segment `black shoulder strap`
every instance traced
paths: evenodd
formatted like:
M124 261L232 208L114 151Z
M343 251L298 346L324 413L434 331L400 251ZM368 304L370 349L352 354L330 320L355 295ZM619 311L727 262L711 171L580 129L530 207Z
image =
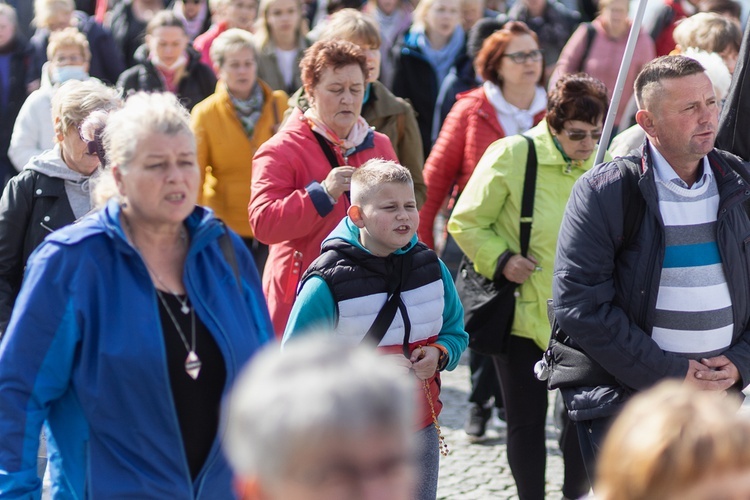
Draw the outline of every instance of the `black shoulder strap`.
M401 260L401 266L393 271L392 275L398 275L398 282L394 290L390 295L371 326L363 338L361 343L377 347L392 323L398 309L401 309L405 329L402 349L405 357L409 357L408 347L411 328L411 324L404 304L401 298L401 290L411 267L411 253L406 253Z
M618 161L618 167L623 178L622 201L622 208L624 216L623 227L623 241L616 254L618 254L632 243L639 227L645 211L645 202L638 186L638 182L640 178L640 168L638 164L627 159L623 161Z
M313 132L314 135L324 153L330 164L332 168L337 168L339 165L338 159L328 143L325 138L318 133L317 132Z
M520 224L520 243L521 253L525 258L528 253L533 216L534 199L537 174L537 158L535 146L532 139L524 134L523 136L528 143L528 151L522 200Z
M234 248L227 228L223 221L220 222L223 228L223 233L219 239L219 244L225 259L229 264L232 269L236 279L237 285L241 293L241 281L236 253Z
M596 35L596 31L594 27L591 23L584 23L587 29L585 49L583 53L578 67L578 71L582 72L586 61L590 52L594 39Z

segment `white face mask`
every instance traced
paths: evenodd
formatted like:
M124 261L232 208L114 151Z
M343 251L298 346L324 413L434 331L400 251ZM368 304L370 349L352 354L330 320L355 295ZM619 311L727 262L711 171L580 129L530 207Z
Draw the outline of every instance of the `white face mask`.
M153 65L158 67L167 71L173 71L180 67L185 66L187 62L187 57L183 52L171 65L167 65L163 63L155 53L151 58L151 61Z
M74 66L70 66L56 67L52 73L52 77L53 83L60 84L70 80L84 80L88 79L89 75L84 66Z

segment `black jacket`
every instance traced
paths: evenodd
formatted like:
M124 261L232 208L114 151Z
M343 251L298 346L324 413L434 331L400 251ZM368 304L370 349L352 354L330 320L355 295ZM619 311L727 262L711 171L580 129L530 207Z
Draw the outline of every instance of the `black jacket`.
M51 177L33 170L25 169L7 184L0 200L0 336L5 331L20 287L28 257L50 232L74 222L75 218L67 197L63 180Z
M630 157L643 166L638 186L645 202L645 211L638 231L627 248L619 249L624 238L623 178L617 165L618 160L597 166L582 176L574 187L564 215L559 235L553 282L555 315L562 330L620 382L620 387L583 387L563 390L572 420L583 420L608 416L615 413L629 392L646 388L665 378L684 378L688 369L688 359L662 350L651 338L665 248L665 231L659 208L651 158ZM741 159L724 151L713 150L708 156L720 195L716 237L732 301L734 328L732 344L723 354L735 364L740 373L742 388L750 383L750 244L750 219L746 208L750 203L750 187L747 166Z
M216 77L212 69L200 62L200 55L188 46L188 61L185 73L179 83L176 95L189 111L199 102L214 93L217 81ZM117 87L122 89L125 94L142 90L163 92L167 90L161 76L148 58L148 48L143 44L135 54L139 64L123 72L117 82Z
M27 96L27 84L31 78L33 59L31 50L28 45L19 38L17 38L11 51L9 71L8 97L6 106L0 108L0 186L4 185L10 177L17 174L7 154L15 120Z

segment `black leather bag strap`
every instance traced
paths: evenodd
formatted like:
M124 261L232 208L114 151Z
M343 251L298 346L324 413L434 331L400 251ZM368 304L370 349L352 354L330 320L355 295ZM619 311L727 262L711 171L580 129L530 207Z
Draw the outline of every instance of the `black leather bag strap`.
M527 258L529 247L531 230L533 219L533 213L537 172L537 158L535 146L532 139L524 134L523 137L527 140L529 149L528 150L522 199L520 225L520 242L521 254Z
M334 152L324 137L316 132L312 132L318 142L325 155L329 162L332 168L338 168L339 164L338 160Z

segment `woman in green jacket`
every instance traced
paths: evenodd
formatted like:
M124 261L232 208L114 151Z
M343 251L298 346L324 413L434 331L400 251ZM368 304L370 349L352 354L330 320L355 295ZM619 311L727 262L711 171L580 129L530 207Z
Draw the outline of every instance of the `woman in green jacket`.
M550 330L546 312L546 302L551 296L552 273L558 233L566 203L576 180L593 165L594 154L608 106L607 90L601 82L583 74L564 76L548 94L547 118L525 134L533 140L537 156L537 180L535 189L533 218L528 255L520 256L520 211L528 149L528 142L520 135L499 139L487 149L472 175L449 220L448 229L464 252L473 262L478 273L498 283L518 282L515 314L507 351L493 359L500 378L508 425L507 454L520 499L540 500L544 498L546 452L545 429L548 396L546 384L535 379L533 368L548 344ZM565 427L560 441L566 468L562 494L567 498L577 498L586 494L589 488L574 431L567 433ZM532 66L533 60L526 54L525 62Z

